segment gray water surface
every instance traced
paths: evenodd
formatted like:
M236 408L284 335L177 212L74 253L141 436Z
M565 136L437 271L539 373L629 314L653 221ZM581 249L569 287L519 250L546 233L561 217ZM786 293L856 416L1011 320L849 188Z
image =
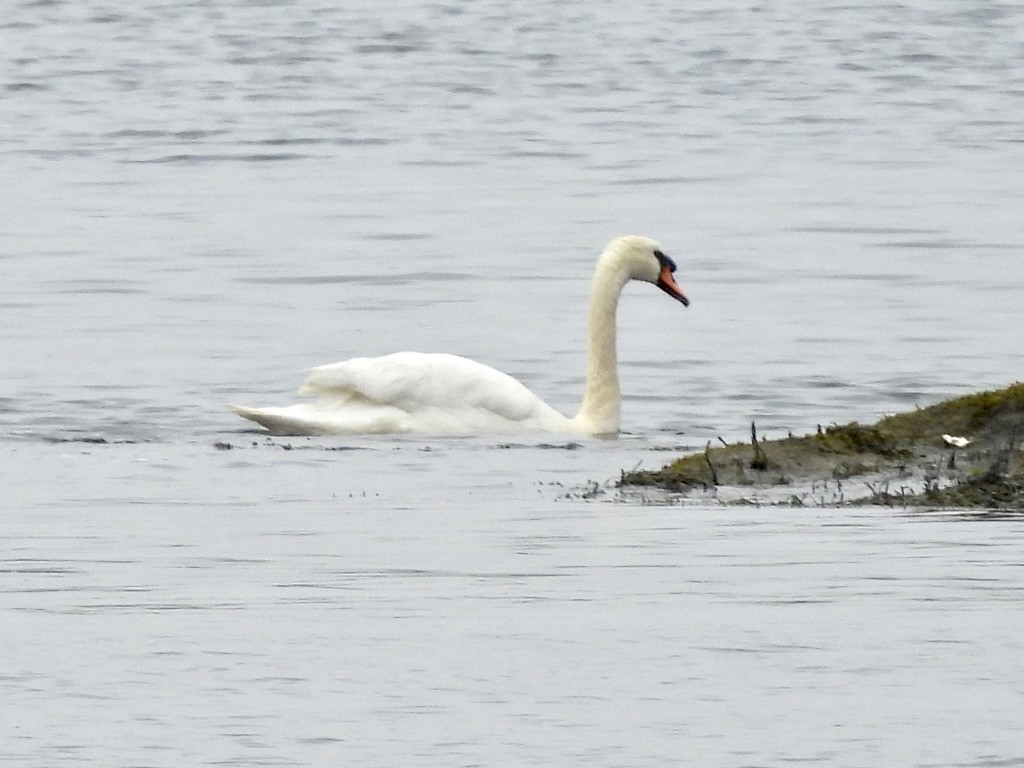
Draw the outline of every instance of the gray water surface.
M1023 378L1024 10L1017 3L703 4L502 3L332 6L309 3L11 3L0 21L0 400L2 479L0 762L9 765L649 765L1024 766L1021 518L889 510L725 508L619 496L612 485L622 469L657 466L710 440L780 435L903 409ZM401 349L459 352L511 373L568 414L583 391L585 304L593 260L607 239L630 231L654 236L680 264L679 280L694 303L686 311L646 285L628 287L619 314L624 436L616 441L384 438L269 441L225 410L225 403L286 404L310 366Z

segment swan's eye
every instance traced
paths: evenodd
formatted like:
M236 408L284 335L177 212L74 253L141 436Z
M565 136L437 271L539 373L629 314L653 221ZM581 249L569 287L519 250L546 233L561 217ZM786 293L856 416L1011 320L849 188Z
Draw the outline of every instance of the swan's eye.
M675 262L660 250L655 250L654 254L658 261L660 266L669 268L670 272L675 272L677 268Z

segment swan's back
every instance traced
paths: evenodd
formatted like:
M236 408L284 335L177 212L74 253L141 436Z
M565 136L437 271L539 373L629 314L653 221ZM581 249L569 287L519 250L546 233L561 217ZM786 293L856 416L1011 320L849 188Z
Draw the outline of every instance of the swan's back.
M457 355L438 353L401 352L374 358L356 358L312 369L299 393L315 398L310 402L286 407L257 409L235 408L236 412L278 433L293 434L387 433L418 432L461 434L500 432L569 430L569 420L546 404L515 379L491 367Z

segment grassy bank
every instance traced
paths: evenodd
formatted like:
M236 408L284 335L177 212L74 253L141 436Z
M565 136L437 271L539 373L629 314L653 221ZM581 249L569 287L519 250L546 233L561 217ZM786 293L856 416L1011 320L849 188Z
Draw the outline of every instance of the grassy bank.
M798 504L864 503L932 507L1024 510L1024 382L1006 388L951 399L926 408L886 417L867 427L856 423L819 427L814 434L777 440L759 440L752 424L750 443L708 445L704 451L681 457L659 470L623 472L621 487L653 487L677 494L711 493L731 501ZM724 488L732 493L718 494Z

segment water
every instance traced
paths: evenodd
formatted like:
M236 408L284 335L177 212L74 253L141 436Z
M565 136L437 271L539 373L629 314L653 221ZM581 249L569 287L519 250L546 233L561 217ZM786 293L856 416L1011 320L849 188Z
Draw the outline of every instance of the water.
M495 2L382 9L376 4L10 3L0 23L0 318L0 416L4 437L0 762L12 765L662 764L1021 765L1021 519L876 510L796 510L683 507L619 498L609 484L623 467L659 466L680 450L745 435L753 418L764 437L877 415L1022 378L1024 70L1024 13L1016 3L775 4L767 6L549 3L511 9ZM583 309L593 258L607 239L627 231L654 235L680 264L689 310L644 286L629 286L619 314L624 436L618 441L368 438L268 442L224 410L224 402L287 403L307 366L404 348L460 352L514 374L567 413L583 390Z

